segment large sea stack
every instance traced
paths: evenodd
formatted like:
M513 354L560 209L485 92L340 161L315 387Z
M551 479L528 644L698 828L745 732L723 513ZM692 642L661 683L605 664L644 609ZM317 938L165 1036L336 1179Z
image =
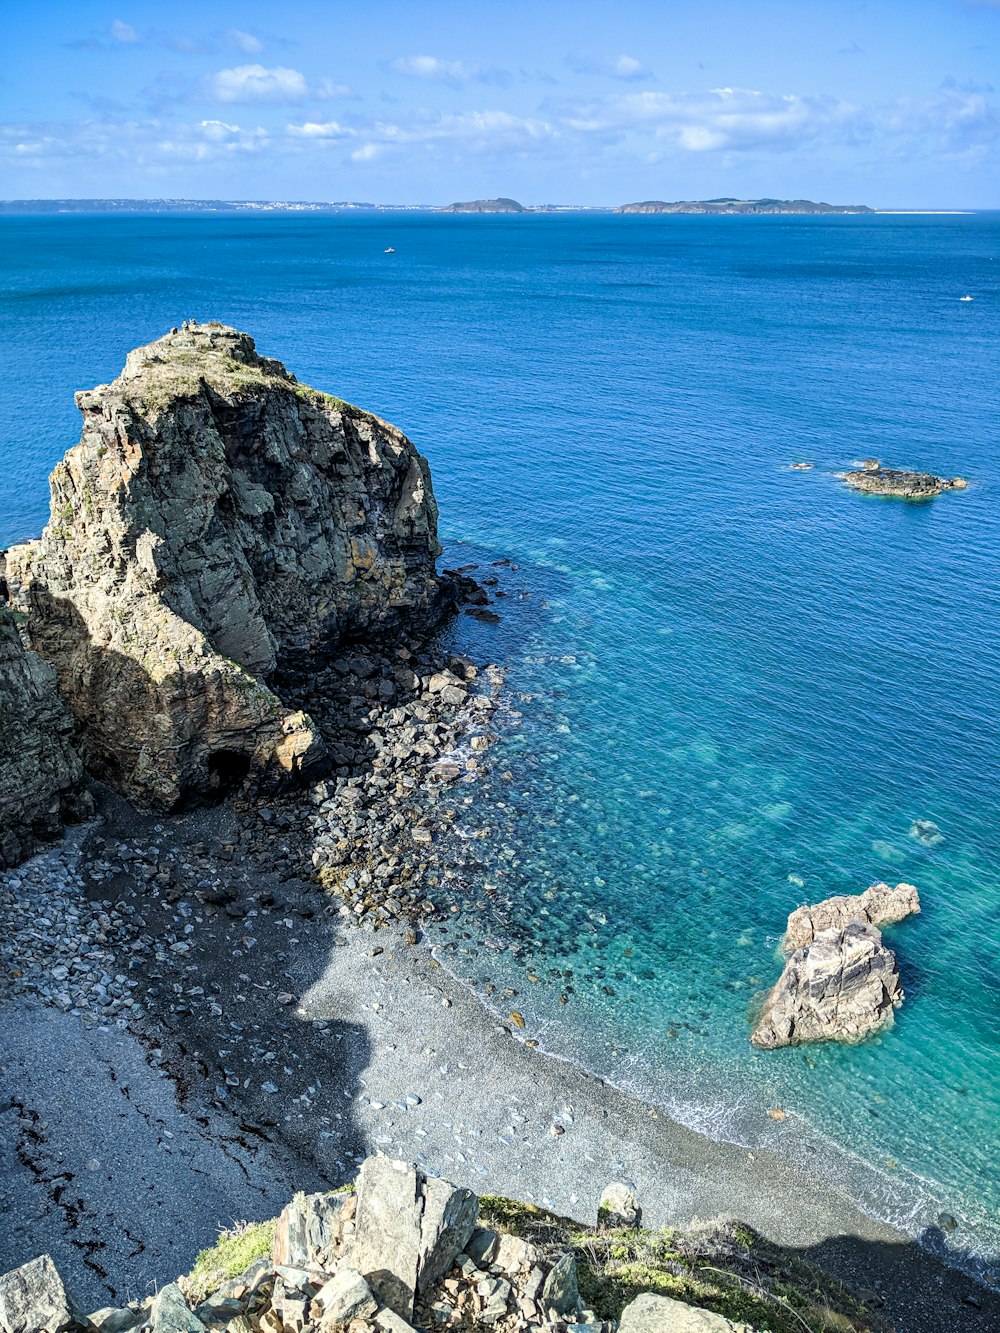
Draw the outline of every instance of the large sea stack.
M279 362L259 356L251 337L222 324L189 324L130 354L118 379L75 397L83 416L82 437L51 474L51 517L40 539L9 551L6 574L12 604L25 615L30 646L54 667L88 768L134 801L166 809L249 776L264 781L307 772L322 761L323 745L309 716L284 706L275 680L280 671L308 668L348 637L377 635L433 613L439 597L437 515L427 463L400 430L340 400L300 384Z

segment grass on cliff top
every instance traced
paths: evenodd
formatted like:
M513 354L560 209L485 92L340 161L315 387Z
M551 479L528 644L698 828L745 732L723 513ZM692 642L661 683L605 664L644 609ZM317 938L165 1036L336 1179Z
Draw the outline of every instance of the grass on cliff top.
M771 1246L746 1226L732 1225L693 1233L665 1230L587 1228L530 1205L489 1195L480 1199L480 1222L543 1246L569 1249L576 1259L581 1298L603 1319L618 1319L624 1307L642 1293L651 1292L713 1311L737 1323L748 1324L760 1333L877 1333L882 1328L833 1277Z
M204 1300L228 1281L240 1276L258 1259L270 1256L277 1218L257 1224L239 1223L230 1230L223 1231L215 1245L200 1252L190 1273L182 1281L182 1286L189 1299L196 1303Z

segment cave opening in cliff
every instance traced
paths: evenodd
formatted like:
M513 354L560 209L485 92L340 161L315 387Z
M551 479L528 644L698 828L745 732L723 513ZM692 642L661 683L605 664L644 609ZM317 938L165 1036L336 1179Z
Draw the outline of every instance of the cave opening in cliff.
M209 786L212 791L221 795L234 791L243 783L249 774L251 761L249 756L232 750L221 749L211 754L208 759Z

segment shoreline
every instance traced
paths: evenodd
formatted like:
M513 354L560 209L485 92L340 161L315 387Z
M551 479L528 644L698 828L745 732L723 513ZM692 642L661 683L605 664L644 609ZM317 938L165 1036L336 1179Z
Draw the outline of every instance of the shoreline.
M592 1222L602 1186L621 1175L635 1181L648 1226L682 1226L732 1216L869 1295L873 1311L907 1333L933 1333L958 1318L970 1333L986 1333L1000 1315L1000 1294L978 1284L814 1178L806 1162L710 1140L572 1063L544 1053L498 1020L422 943L408 944L402 926L373 933L315 911L315 890L303 885L287 890L280 908L204 916L186 938L185 969L210 999L150 1011L133 1034L93 1023L81 1042L82 1018L24 1004L0 1007L0 1028L45 1034L43 1040L0 1058L0 1108L18 1074L30 1084L16 1116L48 1126L44 1154L59 1167L35 1172L20 1214L19 1253L3 1253L1 1268L34 1256L33 1236L53 1249L70 1285L97 1272L81 1247L79 1218L100 1219L111 1248L99 1256L102 1267L162 1282L175 1278L238 1212L256 1221L275 1214L296 1189L340 1185L369 1151L414 1159L481 1194L500 1193ZM77 1116L54 1073L71 1070L75 1086L101 1086L100 1115ZM176 838L199 839L228 813L201 811L170 828ZM168 1201L156 1219L135 1208L136 1171ZM52 1194L67 1173L80 1194L75 1222ZM71 845L46 854L27 868L51 879L55 862L79 854ZM219 1044L222 1028L253 1034L241 1054ZM236 1085L230 1092L211 1066L217 1053ZM118 832L136 844L144 816ZM104 1142L79 1137L79 1123L97 1136L106 1125ZM74 839L85 848L93 826ZM113 1070L103 1047L117 1048Z

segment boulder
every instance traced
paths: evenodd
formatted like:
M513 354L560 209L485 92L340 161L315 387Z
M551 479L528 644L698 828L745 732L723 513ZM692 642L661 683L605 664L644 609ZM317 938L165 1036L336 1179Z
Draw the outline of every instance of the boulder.
M629 1182L615 1181L606 1186L601 1196L598 1206L598 1225L603 1228L637 1228L641 1222L642 1210L633 1185Z
M324 1272L333 1271L342 1246L345 1214L353 1210L354 1196L342 1193L321 1193L308 1196L300 1192L280 1214L275 1230L272 1248L273 1264Z
M5 587L0 558L0 870L11 867L37 851L42 842L60 836L66 823L88 816L92 811L91 799L84 786L83 764L72 743L73 721L58 696L55 670L34 653L24 649L13 614L1 598Z
M162 1287L153 1300L150 1313L150 1321L152 1333L204 1333L206 1326L190 1309L180 1288L175 1282Z
M278 668L308 667L348 637L374 633L437 613L440 585L435 572L437 514L427 463L401 431L366 412L298 383L280 362L259 356L250 336L219 324L191 324L129 354L124 370L114 382L76 395L83 418L82 438L51 473L51 516L40 539L8 552L6 578L13 605L26 615L30 644L57 672L60 695L74 718L85 763L94 773L135 801L168 810L187 797L211 794L247 780L276 783L308 773L323 761L323 747L311 718L285 705L272 685Z
M787 961L783 973L768 996L750 1039L753 1045L765 1049L821 1040L859 1041L891 1022L903 996L894 954L883 944L880 930L867 923L851 919L844 928L820 931L808 945L794 951Z
M860 895L843 895L831 897L815 905L801 907L792 912L788 919L784 941L786 951L802 948L813 940L819 933L833 929L842 929L851 921L860 921L879 927L896 923L911 914L920 912L919 894L916 886L902 882L893 888L882 882L876 882Z
M0 1277L0 1333L67 1333L77 1327L77 1314L73 1303L68 1295L53 1261L50 1256L44 1255Z
M580 1302L575 1258L570 1254L565 1254L556 1261L545 1278L541 1293L540 1301L543 1311L554 1310L561 1315L576 1312Z
M735 1323L714 1312L692 1306L665 1296L645 1292L623 1309L618 1333L755 1333L751 1327L742 1323Z
M415 1292L422 1291L447 1272L474 1233L479 1203L472 1192L427 1175L413 1164L378 1156L369 1158L362 1164L357 1183L357 1208L354 1237L346 1258L366 1279L380 1301L405 1318L412 1318Z
M379 1306L367 1282L355 1269L342 1264L337 1272L320 1290L313 1299L310 1309L310 1317L315 1323L318 1333L326 1333L354 1319L365 1319L374 1314Z

